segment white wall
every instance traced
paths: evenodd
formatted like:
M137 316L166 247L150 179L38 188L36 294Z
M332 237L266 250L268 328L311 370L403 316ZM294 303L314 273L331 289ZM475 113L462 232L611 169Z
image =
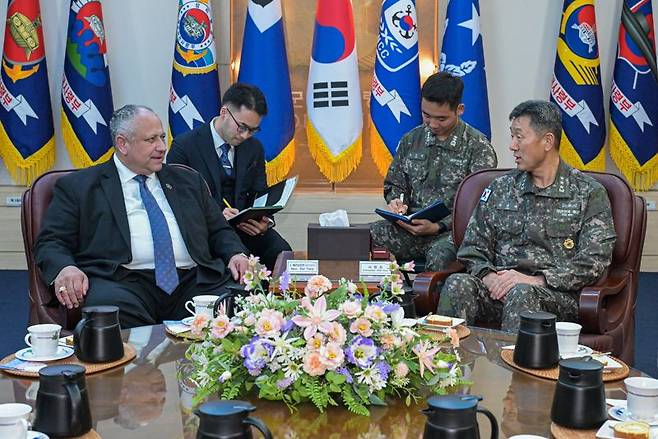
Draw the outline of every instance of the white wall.
M556 40L563 2L559 0L480 0L481 14L481 27L484 38L492 128L493 142L498 152L500 166L513 166L506 148L509 135L507 117L510 110L520 101L532 98L547 98L555 55ZM115 108L128 103L138 103L150 106L166 121L169 88L178 0L103 0L104 19L108 42L108 56ZM57 143L57 168L66 168L71 166L59 132L60 93L69 5L69 0L40 0L42 15ZM597 0L596 10L604 93L607 102L611 80L622 0ZM228 24L230 0L211 0L214 11L215 29L222 86L227 85L229 42ZM3 164L0 168L0 184L12 184ZM439 29L442 29L447 1L439 0L441 13ZM0 1L0 17L6 17L7 1ZM0 21L0 35L4 35L5 19ZM658 0L652 0L654 11L658 11ZM355 7L363 0L353 0ZM311 8L314 0L307 0Z

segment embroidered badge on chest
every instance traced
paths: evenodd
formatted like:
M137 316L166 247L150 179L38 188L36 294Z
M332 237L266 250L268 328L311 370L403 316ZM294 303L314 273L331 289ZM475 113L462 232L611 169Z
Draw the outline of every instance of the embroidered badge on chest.
M491 192L492 192L490 188L488 188L488 187L484 189L480 199L481 202L487 202L489 197L490 197Z

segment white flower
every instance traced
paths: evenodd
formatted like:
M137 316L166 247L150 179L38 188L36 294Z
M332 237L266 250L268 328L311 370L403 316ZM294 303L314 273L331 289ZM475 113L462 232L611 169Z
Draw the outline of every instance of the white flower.
M231 379L232 375L230 371L228 370L227 370L220 375L219 380L222 384L223 383Z
M395 310L390 314L391 318L391 326L395 329L400 329L406 327L411 327L415 325L417 321L414 319L404 318L404 310L400 307Z

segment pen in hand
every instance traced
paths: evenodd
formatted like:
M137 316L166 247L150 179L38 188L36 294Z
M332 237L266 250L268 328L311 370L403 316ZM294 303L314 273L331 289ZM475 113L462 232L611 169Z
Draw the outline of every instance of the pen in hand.
M222 198L222 199L224 203L227 208L232 209L232 207L228 202L226 199L227 198Z

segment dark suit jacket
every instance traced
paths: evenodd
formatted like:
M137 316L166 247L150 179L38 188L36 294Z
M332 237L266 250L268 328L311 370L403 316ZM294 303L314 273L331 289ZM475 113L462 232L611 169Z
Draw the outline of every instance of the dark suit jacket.
M110 159L106 163L74 172L59 179L54 187L53 198L43 220L43 225L35 246L35 257L45 282L50 284L65 265L75 265L88 275L111 278L121 264L129 263L132 259L129 228L121 184L114 161ZM157 174L163 190L176 219L190 256L198 264L197 282L222 284L231 277L225 266L232 255L247 251L210 196L202 178L196 171L164 166Z
M202 174L209 186L213 197L223 209L221 175L219 161L213 142L209 124L204 124L189 132L179 135L173 140L171 148L167 156L167 163L180 163L192 167ZM252 205L257 194L264 191L267 187L264 154L262 144L256 139L252 137L235 147L234 163L235 179L235 208L242 210Z

